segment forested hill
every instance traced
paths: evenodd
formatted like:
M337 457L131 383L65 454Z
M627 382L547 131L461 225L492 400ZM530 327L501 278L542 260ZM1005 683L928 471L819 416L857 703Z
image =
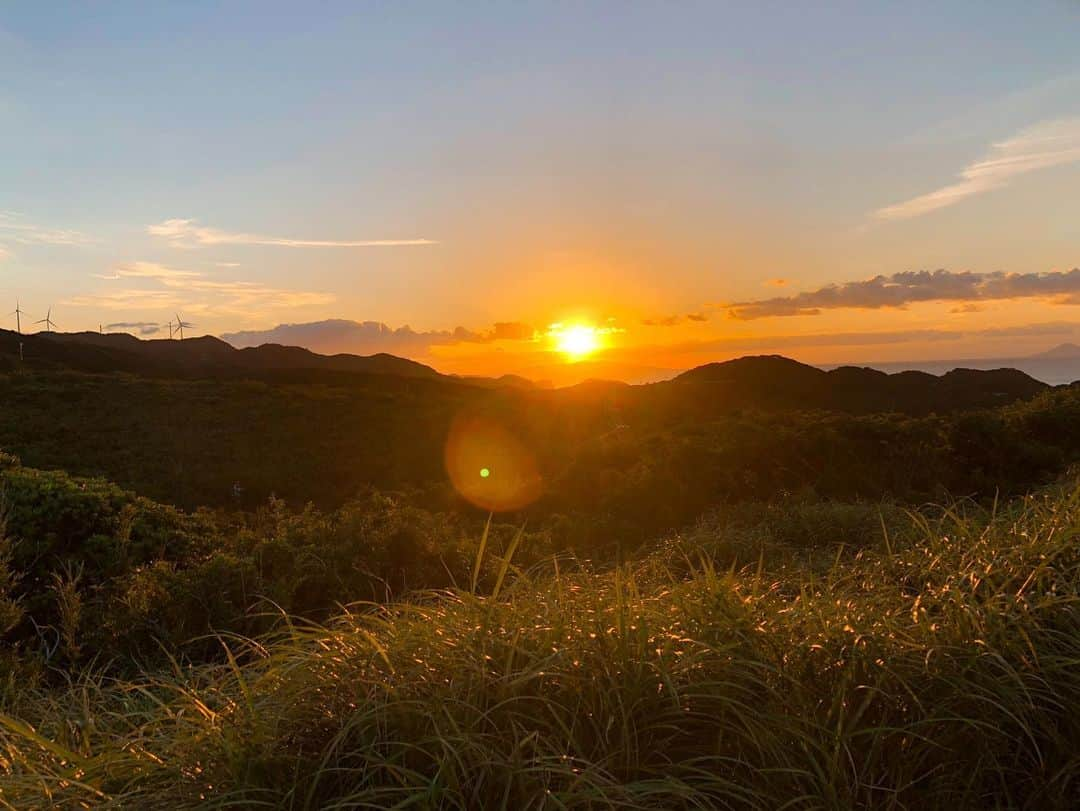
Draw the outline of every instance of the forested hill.
M255 506L274 494L293 504L339 505L366 487L416 492L426 502L449 508L456 503L444 469L444 449L452 423L463 415L478 415L507 429L533 456L544 481L543 497L531 510L549 515L592 514L588 526L604 531L596 515L617 516L635 535L675 526L718 500L761 498L806 487L836 497L877 497L886 492L915 501L936 498L942 488L961 494L993 493L995 487L1022 489L1045 482L1075 458L1080 387L1050 389L1018 374L1002 373L1008 388L988 373L956 373L939 378L913 374L910 390L897 384L909 378L858 370L823 371L768 357L710 367L668 383L643 386L597 382L559 390L477 385L452 378L305 371L286 380L249 375L201 379L19 367L0 375L0 449L18 455L28 466L108 478L147 496L178 505ZM957 409L962 405L996 405L993 409Z

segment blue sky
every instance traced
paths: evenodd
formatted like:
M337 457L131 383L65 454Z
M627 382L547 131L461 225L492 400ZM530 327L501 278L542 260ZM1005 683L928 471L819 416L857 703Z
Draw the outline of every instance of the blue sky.
M482 329L497 321L544 323L568 317L618 320L632 344L859 329L940 324L940 311L845 310L750 326L719 318L660 335L630 329L637 321L773 296L771 278L799 291L913 270L1042 273L1074 267L1080 243L1080 164L1067 149L1043 166L966 188L957 202L923 213L898 207L956 183L966 169L1000 156L1025 160L1043 132L1069 146L1080 129L1080 6L1074 3L843 3L793 10L792 4L526 3L514 4L22 3L0 8L0 246L0 297L19 298L34 312L52 305L63 329L113 322L157 323L182 306L203 329L217 333L332 317L413 325L417 330ZM1077 320L1075 306L1022 300L1004 316L1019 323ZM373 246L284 245L280 242L405 243ZM971 330L1004 317L971 312Z

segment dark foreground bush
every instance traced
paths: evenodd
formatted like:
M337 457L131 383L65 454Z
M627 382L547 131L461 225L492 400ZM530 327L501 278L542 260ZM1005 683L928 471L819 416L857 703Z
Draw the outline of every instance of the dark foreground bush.
M1080 783L1080 487L1022 501L991 515L948 512L934 522L915 515L911 533L880 534L821 568L796 546L742 565L722 538L699 535L669 544L650 558L599 575L563 564L526 576L501 563L483 597L465 589L420 594L408 603L355 608L323 626L280 618L277 629L255 640L223 636L213 641L228 653L219 665L168 668L119 681L86 672L61 690L25 691L0 720L0 799L14 807L550 808L954 809L1074 807ZM775 543L806 536L779 523Z
M103 480L70 477L66 473L25 468L13 457L0 454L0 707L8 685L62 670L78 669L94 659L113 670L160 658L164 652L199 660L220 657L220 646L198 639L214 632L259 633L272 625L251 608L258 602L307 619L325 619L338 611L340 605L360 599L386 601L413 589L445 587L468 580L480 531L477 524L415 507L398 495L366 491L334 511L290 510L278 499L248 513L200 510L190 513L140 497ZM493 526L490 547L500 551L514 535L514 526ZM551 545L544 532L528 535L530 555L548 555Z

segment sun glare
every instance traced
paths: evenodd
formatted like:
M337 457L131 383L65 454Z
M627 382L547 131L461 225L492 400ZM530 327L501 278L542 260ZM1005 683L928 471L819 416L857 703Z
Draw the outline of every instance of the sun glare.
M553 325L551 332L557 350L565 355L569 360L574 361L580 360L596 352L600 347L600 337L599 332L595 327L579 324L577 325Z

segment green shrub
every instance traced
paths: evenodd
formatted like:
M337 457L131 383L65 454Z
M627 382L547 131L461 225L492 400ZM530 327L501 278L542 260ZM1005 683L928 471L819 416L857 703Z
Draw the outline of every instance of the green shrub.
M16 806L233 807L341 808L345 807L782 808L1072 809L1080 784L1080 486L1073 485L987 512L968 502L942 510L933 519L912 512L907 531L882 534L900 515L868 506L794 504L795 517L770 513L756 535L799 550L837 533L875 533L837 551L829 567L807 566L805 557L768 553L743 568L713 556L728 531L745 532L737 516L714 516L711 530L680 541L684 567L675 571L669 546L635 563L599 572L562 563L543 574L508 576L499 595L481 596L457 589L387 606L355 609L322 625L285 619L255 641L224 636L214 641L228 653L220 664L160 669L123 682L76 676L71 687L25 695L17 715L0 716L4 800Z

